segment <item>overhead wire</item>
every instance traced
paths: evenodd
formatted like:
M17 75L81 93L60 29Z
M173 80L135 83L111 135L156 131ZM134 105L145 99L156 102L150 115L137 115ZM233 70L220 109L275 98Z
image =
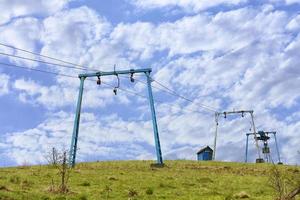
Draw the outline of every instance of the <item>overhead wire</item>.
M11 64L0 62L0 65L4 65L5 66L17 68L24 69L31 71L41 72L42 73L46 73L48 74L60 76L72 78L78 78L78 76L75 76L61 73L53 72L45 70L38 69L27 67L17 65L13 64ZM135 95L145 98L147 98L147 97L134 92L129 90L123 89L125 88L121 88L119 89ZM108 83L102 82L105 85L110 87L114 87L114 86ZM88 79L86 80L91 81L93 81L94 80Z
M213 112L217 112L218 111L214 108L210 106L208 106L204 104L195 102L195 101L185 97L179 94L175 91L169 88L156 80L152 79L155 82L162 87L169 91L169 93L175 95L173 96L177 96L177 97L185 100L198 105L203 108L204 108Z
M82 70L99 71L99 70L92 68L88 68L82 65L81 65L67 61L49 56L40 54L30 51L20 48L10 45L2 43L0 43L0 46L3 46L21 51L34 55L50 59L61 62L67 64L74 65L72 66L64 65L38 60L27 58L25 58L20 56L10 55L8 56L18 57L22 59L26 59L43 63L53 65L64 67L77 69ZM175 91L171 89L159 82L153 79L151 79L159 85L165 89L163 89L153 86L151 86L162 91L164 91L172 95L198 105L203 108L204 108L213 112L217 112L217 109L210 106L208 106L204 104L196 102L195 101L183 96L179 94ZM218 59L239 51L254 43L256 41L253 41L235 50L231 50L226 53L220 57L216 58ZM141 81L139 81L145 84L147 84L145 82ZM5 53L0 53L1 54L3 55ZM76 66L78 67L73 67Z
M163 91L178 98L180 98L190 102L194 104L198 104L198 106L199 106L213 112L217 112L218 111L214 108L203 104L198 103L194 101L179 94L173 90L153 79L151 77L151 79L159 85L165 89L163 89L158 87L154 85L152 85L152 87L161 91ZM134 79L138 82L142 83L146 85L147 83L141 80L137 79ZM125 78L125 76L121 76L119 77Z
M50 59L64 63L70 65L65 65L57 63L48 62L48 61L39 60L21 56L0 52L0 55L3 55L31 61L38 62L50 65L79 70L92 71L99 71L99 70L92 68L88 68L82 65L80 65L52 57L45 55L40 54L30 51L16 47L7 44L1 43L0 42L0 46L3 46L21 51L34 55ZM184 96L179 94L175 91L171 89L159 82L153 79L152 80L162 88L160 88L155 86L151 86L157 89L165 92L176 97L180 98L189 102L197 105L203 108L213 112L217 112L215 108L206 105L201 103L196 102ZM148 84L143 81L139 80L138 81L144 84ZM73 67L76 66L78 67Z
M72 78L78 78L78 76L75 76L62 73L53 72L45 70L38 69L27 67L17 65L13 64L6 63L0 62L0 65L10 67L16 68L23 69L31 71L34 71L42 73L48 74L65 77ZM141 97L142 98L147 99L149 98L145 96L130 90L121 87L117 88L121 91L137 96ZM115 87L111 84L104 82L101 83L106 86L108 88L113 88ZM155 99L155 102L162 104L168 105L170 104L164 104L166 103L159 100ZM190 109L186 109L192 112L199 112ZM86 80L90 81L94 81L95 80L89 79Z
M60 73L54 72L43 70L33 68L21 66L12 64L4 63L0 62L0 65L5 66L17 68L24 69L32 71L38 71L36 72L46 73L54 75L67 77L74 78L78 78L75 76L69 75Z
M60 59L45 55L37 53L30 51L20 48L10 45L2 43L0 43L0 46L2 46L17 50L28 53L34 55L41 57L47 58L52 60L59 61L59 62L67 64L72 65L83 68L84 69L88 69L85 66L77 64L67 61Z
M198 105L202 105L200 106L214 112L217 112L217 109L213 107L209 106L206 105L201 103L195 102L194 101L179 94L175 91L171 89L159 82L153 79L152 80L162 87L166 89L165 92L169 91L169 94L172 94L177 97ZM220 59L237 52L246 48L250 45L254 44L254 43L258 41L254 40L247 44L237 49L231 50L227 52L223 55L219 57L215 58L217 59Z
M45 58L56 61L66 64L69 66L75 66L79 67L77 69L93 71L99 71L99 69L89 67L83 66L85 65L78 64L68 61L60 59L46 55L37 53L35 52L24 49L0 42L0 46L2 46L13 49L37 56L43 58ZM113 63L108 64L107 62L105 65L110 65ZM51 64L53 64L52 62ZM103 62L102 64L104 64Z
M7 57L12 57L25 60L36 62L43 63L49 65L57 66L67 68L79 70L83 70L85 71L89 70L95 71L97 70L87 69L89 68L76 67L68 65L58 64L60 63L54 63L46 61L30 58L16 55L12 54L8 54L6 53L0 52L0 55L9 56Z

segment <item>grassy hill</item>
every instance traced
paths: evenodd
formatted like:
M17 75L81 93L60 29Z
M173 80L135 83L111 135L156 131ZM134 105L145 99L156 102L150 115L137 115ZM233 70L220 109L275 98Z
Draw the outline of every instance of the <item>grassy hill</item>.
M209 199L213 200L246 199L259 199L263 200L274 199L274 191L268 184L270 170L273 165L263 164L250 164L236 163L214 162L180 161L166 161L164 168L154 168L150 167L151 161L119 161L115 162L80 163L70 173L68 194L63 195L56 192L50 192L51 185L59 185L60 177L57 169L47 166L34 166L11 168L0 168L0 200L27 199L76 199L80 200L93 199L147 199L151 200L156 199L204 200ZM294 167L280 166L280 170L297 171Z

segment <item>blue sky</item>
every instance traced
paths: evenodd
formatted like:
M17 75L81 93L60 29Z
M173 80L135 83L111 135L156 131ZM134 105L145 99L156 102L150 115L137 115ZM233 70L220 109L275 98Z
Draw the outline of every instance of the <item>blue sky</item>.
M192 103L166 93L156 88L162 88L157 83L153 82L163 156L166 159L196 159L195 151L204 146L213 144L214 124L214 113L200 105L207 105L219 111L246 109L253 109L258 130L277 131L282 159L285 163L299 164L300 96L299 90L300 78L299 56L300 48L300 0L268 0L260 1L238 0L186 0L114 0L110 1L80 0L59 0L47 1L41 0L17 1L2 0L0 7L0 43L7 44L41 54L78 64L94 70L112 71L115 64L117 69L140 68L153 68L152 77L159 82L196 103ZM0 65L0 166L45 163L45 156L51 148L69 149L79 85L79 79L52 75ZM141 159L155 159L154 143L149 105L147 99L121 91L115 97L111 87L97 86L95 81L86 81L79 138L78 161ZM247 114L245 118L237 117L221 119L219 132L217 156L218 160L243 162L244 157L246 133L250 128L250 118ZM8 63L20 66L76 76L83 71L54 66L0 55L0 63ZM121 77L121 87L147 97L147 87L141 82L130 83L128 77ZM0 52L8 54L59 63L53 61L0 45ZM250 142L250 160L254 161L256 156L253 138ZM108 84L116 85L115 77L103 78ZM277 161L273 140L270 140L274 158ZM136 80L145 81L145 77L137 76Z

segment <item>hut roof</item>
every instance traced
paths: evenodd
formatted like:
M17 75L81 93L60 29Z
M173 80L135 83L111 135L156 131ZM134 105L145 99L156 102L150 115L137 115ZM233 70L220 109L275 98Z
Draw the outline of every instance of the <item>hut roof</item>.
M208 149L208 150L213 151L209 146L207 146L202 148L196 153L199 154L203 152Z

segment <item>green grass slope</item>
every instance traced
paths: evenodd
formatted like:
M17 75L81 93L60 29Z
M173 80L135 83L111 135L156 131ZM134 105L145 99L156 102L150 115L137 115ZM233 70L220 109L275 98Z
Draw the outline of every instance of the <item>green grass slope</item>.
M274 192L268 183L269 175L268 175L272 165L264 164L252 164L213 162L181 161L166 161L166 167L162 168L154 168L150 167L151 161L119 161L115 162L80 163L71 171L69 181L70 192L64 195L53 192L48 192L53 180L54 184L59 185L60 178L57 169L47 166L40 166L9 168L0 168L0 200L29 199L76 199L80 200L121 199L146 199L151 200L155 199L206 200L253 199L257 199L265 200L274 199ZM284 170L294 170L292 167L280 166Z

